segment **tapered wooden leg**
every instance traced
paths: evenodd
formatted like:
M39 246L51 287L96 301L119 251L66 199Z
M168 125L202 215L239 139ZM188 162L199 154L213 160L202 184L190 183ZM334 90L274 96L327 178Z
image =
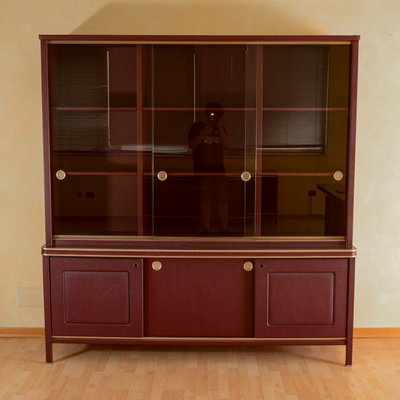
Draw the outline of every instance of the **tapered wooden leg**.
M46 358L46 363L52 363L53 361L53 352L52 343L51 339L50 339L46 336L45 342Z
M352 360L353 346L352 339L350 339L346 345L346 356L345 365L348 366L352 365Z

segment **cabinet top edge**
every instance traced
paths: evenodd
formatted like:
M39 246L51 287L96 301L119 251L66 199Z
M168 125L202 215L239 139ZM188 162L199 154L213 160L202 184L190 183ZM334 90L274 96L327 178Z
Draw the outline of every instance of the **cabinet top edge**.
M208 250L196 251L192 250L170 251L159 249L155 249L151 250L147 249L124 249L102 248L88 249L81 248L49 247L43 246L41 254L44 257L84 257L107 258L148 258L152 259L165 258L186 258L197 259L201 258L222 259L232 259L236 258L243 259L249 259L272 258L276 259L327 258L337 259L350 258L356 258L357 253L356 249L338 250L324 250L320 249L298 250L258 250L224 251Z
M295 43L308 42L345 42L347 43L360 40L360 35L102 35L76 34L39 34L39 40L44 41L65 43L72 42L122 42L145 43L169 43L208 42L213 43L217 42L236 43L255 43L291 42Z

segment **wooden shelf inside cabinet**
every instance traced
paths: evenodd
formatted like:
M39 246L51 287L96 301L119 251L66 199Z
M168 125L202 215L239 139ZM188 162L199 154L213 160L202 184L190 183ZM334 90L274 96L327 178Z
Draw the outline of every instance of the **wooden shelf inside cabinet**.
M137 107L123 107L125 106L119 107L114 106L110 107L93 107L67 106L59 107L61 106L57 106L53 108L53 110L58 111L72 111L93 112L97 112L118 111L127 111L131 112L133 111L137 111Z
M116 171L73 171L69 172L66 172L67 176L136 176L137 172Z
M339 111L343 112L344 111L348 111L348 107L293 107L265 107L264 106L263 111L274 112L282 112L280 111L289 112L329 112L333 111L335 112Z
M164 107L160 106L162 107L143 107L143 111L151 111L149 112L155 111L174 112L172 111L194 112L203 112L207 109L206 108L190 107ZM255 112L257 108L253 107L224 107L224 112Z

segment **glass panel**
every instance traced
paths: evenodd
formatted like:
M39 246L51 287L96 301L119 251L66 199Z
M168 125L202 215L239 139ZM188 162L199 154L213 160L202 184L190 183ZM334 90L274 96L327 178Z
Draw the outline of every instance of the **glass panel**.
M162 45L147 47L145 52L146 68L145 74L147 78L145 96L144 135L146 147L153 145L153 164L145 166L145 175L152 176L152 197L153 219L149 221L150 213L146 219L147 234L172 236L227 235L241 236L254 233L254 179L246 184L239 177L247 169L254 174L255 110L255 49L244 46L187 46ZM248 135L254 139L249 140Z
M330 122L328 113L343 113L347 118L348 104L349 64L349 53L350 49L348 45L283 45L281 46L264 46L263 51L264 80L263 91L263 146L266 151L324 152L327 145L327 132Z
M78 45L60 45L54 44L50 46L49 60L52 157L52 181L54 228L54 234L89 234L93 235L138 234L138 188L142 181L137 176L137 157L136 153L137 133L136 86L136 51L134 46Z
M346 236L346 196L345 185L343 181L339 183L330 177L316 176L274 176L262 177L262 204L261 208L262 220L262 227L261 234L265 236L318 236Z
M82 234L93 235L134 235L138 234L137 223L137 176L101 175L69 175L62 181L55 180L53 184L53 197L54 233L78 235Z
M261 231L262 236L344 236L346 232L346 189L348 130L349 60L349 45L312 45L288 46L264 46L263 60L264 76L263 99L263 130L261 152L262 156L261 193ZM338 181L333 178L336 171L340 171L344 178Z

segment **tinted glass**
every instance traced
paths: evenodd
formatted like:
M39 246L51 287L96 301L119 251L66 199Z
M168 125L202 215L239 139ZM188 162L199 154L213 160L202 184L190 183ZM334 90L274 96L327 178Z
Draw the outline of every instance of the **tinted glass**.
M254 171L255 117L255 49L244 46L219 45L189 46L160 45L147 47L145 53L146 76L144 105L145 147L153 149L152 162L146 166L148 189L151 193L153 212L148 214L146 225L148 234L174 236L217 236L226 235L241 236L254 233L254 180L245 184L239 176L247 169Z
M138 234L138 187L136 145L137 141L136 76L136 51L134 46L70 45L50 45L49 57L52 161L51 169L53 201L53 229L55 234L89 234L93 235Z
M269 236L345 236L347 153L348 122L349 112L348 108L350 49L348 45L310 45L296 46L263 46L263 74L264 78L263 95L262 175L260 211L261 234Z

